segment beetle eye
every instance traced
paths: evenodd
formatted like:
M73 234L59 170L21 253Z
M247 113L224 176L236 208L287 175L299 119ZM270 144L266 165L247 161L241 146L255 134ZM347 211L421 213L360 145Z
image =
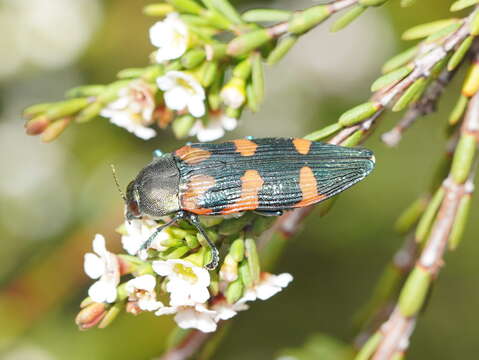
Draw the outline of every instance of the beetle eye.
M130 217L135 218L140 218L141 216L139 209L138 202L134 200L131 200L128 204L128 213Z

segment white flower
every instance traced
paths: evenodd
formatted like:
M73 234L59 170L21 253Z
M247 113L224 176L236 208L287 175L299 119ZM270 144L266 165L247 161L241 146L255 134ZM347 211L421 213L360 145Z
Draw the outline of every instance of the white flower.
M164 92L164 98L166 106L171 109L179 111L187 109L194 117L202 117L205 113L205 106L204 102L205 98L205 92L200 84L192 75L179 71L169 71L163 76L158 78L157 81L158 87Z
M216 311L215 320L217 322L220 320L227 320L235 316L240 311L248 310L249 306L245 304L246 300L242 298L234 304L230 304L224 299L217 301L211 306L211 310Z
M159 275L167 277L168 281L165 289L170 293L170 306L176 307L181 306L195 305L199 303L205 303L210 297L208 289L210 282L210 275L206 269L194 265L190 262L178 259L171 259L164 261L153 261L153 270Z
M216 320L217 312L209 309L203 304L197 304L193 306L164 307L155 312L156 316L175 314L174 320L180 328L187 329L194 328L206 333L213 332L217 329L217 324L218 320Z
M217 330L217 323L221 320L227 320L235 316L240 311L247 310L249 307L244 302L240 301L234 304L228 304L226 300L222 298L222 300L217 301L208 309L205 304L196 304L192 306L163 307L154 313L158 316L165 315L176 314L174 318L179 327L185 329L194 328L204 332L212 332Z
M131 82L128 86L119 89L119 98L109 104L101 111L100 115L104 117L109 118L111 123L124 128L138 137L147 140L156 136L156 131L146 125L152 124L153 120L153 115L155 108L155 103L153 90L150 85L141 80Z
M174 319L180 328L187 329L194 328L206 333L216 331L217 327L217 321L215 320L216 312L208 309L202 304L198 304L193 307L183 307L178 309Z
M143 275L130 280L126 284L126 290L129 295L129 301L137 301L138 306L141 310L150 311L154 311L164 306L161 302L156 300L156 291L155 293L156 280L153 275Z
M261 275L260 282L251 289L248 289L245 294L241 300L246 301L253 301L257 299L265 300L271 297L279 292L289 284L293 279L292 275L288 273L283 273L279 275L274 275L269 273L263 272Z
M119 263L117 257L113 254L106 250L104 237L98 233L93 240L93 249L96 254L92 253L86 253L84 257L84 271L91 279L99 279L89 288L88 293L91 299L95 302L102 302L113 303L117 297L117 287L120 281Z
M197 120L196 122L190 131L189 136L196 136L200 142L208 142L213 141L220 138L224 136L226 130L230 131L235 129L237 125L237 119L229 117L221 113L217 115L210 113L207 124L205 126L202 120Z
M130 255L136 255L144 243L155 231L158 225L155 221L144 219L141 220L137 219L125 221L124 226L125 233L123 234L121 239L123 247ZM150 247L159 251L163 251L167 248L163 246L162 247L161 242L169 238L170 236L167 231L163 230L155 238Z
M185 52L188 46L189 38L188 26L180 19L177 13L170 13L165 20L155 23L150 29L150 40L153 45L159 48L156 53L156 61L159 63L169 60L176 59L182 56Z

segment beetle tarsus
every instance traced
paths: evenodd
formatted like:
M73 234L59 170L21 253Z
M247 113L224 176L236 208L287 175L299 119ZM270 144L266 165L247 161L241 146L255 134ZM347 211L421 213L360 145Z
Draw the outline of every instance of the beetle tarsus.
M219 260L219 252L215 245L210 239L203 228L202 227L199 221L197 216L193 214L190 214L189 219L192 225L193 224L206 240L207 244L211 251L211 261L207 264L204 266L209 270L214 270L218 266Z

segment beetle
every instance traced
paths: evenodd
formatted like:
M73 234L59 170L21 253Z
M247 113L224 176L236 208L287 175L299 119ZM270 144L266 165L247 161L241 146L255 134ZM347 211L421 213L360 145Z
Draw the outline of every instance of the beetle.
M299 138L247 138L219 143L189 143L173 152L156 156L151 163L144 167L127 187L125 200L127 205L126 220L141 219L144 215L154 219L174 214L170 221L158 227L141 248L146 250L160 232L180 219L187 219L205 237L212 254L212 261L205 266L210 270L216 268L219 258L218 251L200 224L197 215L224 215L235 214L247 211L255 211L263 215L279 216L286 210L309 206L327 199L343 191L363 179L373 170L375 162L373 154L370 150L359 148L352 148L311 141Z

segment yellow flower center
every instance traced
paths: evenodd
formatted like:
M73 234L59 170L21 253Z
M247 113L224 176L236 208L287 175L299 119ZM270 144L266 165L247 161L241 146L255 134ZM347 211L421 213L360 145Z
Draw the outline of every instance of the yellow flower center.
M182 87L188 91L192 94L195 94L195 90L194 89L188 81L182 78L177 78L176 80L178 85Z
M173 269L175 273L179 275L182 279L189 282L193 284L197 281L197 277L191 267L184 266L183 264L175 264Z

